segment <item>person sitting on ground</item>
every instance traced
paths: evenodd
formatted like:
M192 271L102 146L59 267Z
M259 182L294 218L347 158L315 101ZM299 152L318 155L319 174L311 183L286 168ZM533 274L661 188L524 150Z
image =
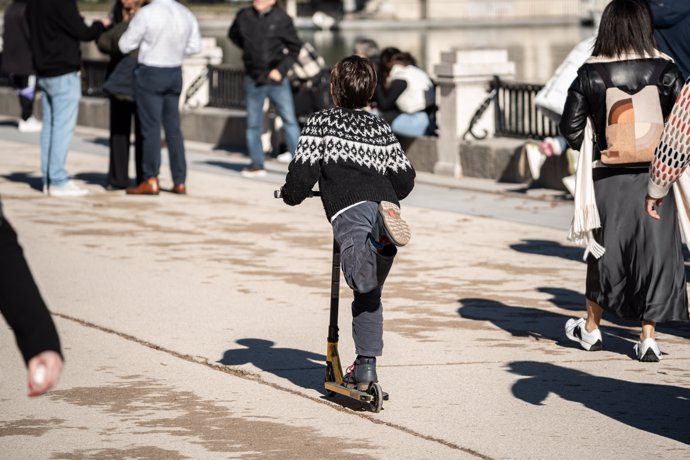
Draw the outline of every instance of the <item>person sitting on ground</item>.
M427 73L415 65L414 58L408 53L398 53L393 56L387 64L389 71L384 87L377 88L376 100L378 105L378 109L384 118L389 122L394 133L407 137L417 137L427 134L430 124L430 118L427 110L433 105L434 95L434 85Z
M314 185L318 182L327 219L331 222L335 241L340 245L342 270L348 286L353 290L354 300L352 304L353 334L357 356L353 365L346 376L346 383L365 391L372 382L377 382L376 357L381 356L383 348L383 318L381 300L382 288L397 252L397 247L407 244L410 238L409 226L400 216L399 201L407 196L414 187L415 172L388 124L380 117L363 110L372 96L376 85L376 72L368 60L358 56L350 56L337 63L331 74L331 94L336 107L319 112L309 118L299 140L295 157L290 164L282 192L283 201L290 206L300 204L310 193Z

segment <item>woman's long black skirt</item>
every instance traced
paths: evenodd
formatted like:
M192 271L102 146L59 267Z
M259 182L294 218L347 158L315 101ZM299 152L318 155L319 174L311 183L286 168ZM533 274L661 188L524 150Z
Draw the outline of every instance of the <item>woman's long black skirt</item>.
M586 298L624 319L663 322L688 320L688 300L681 240L673 192L665 198L659 212L661 220L652 219L645 211L645 199L649 174L647 168L595 168L593 173L596 201L603 227L594 231L595 240L605 247L605 253L599 260L590 255L587 261Z

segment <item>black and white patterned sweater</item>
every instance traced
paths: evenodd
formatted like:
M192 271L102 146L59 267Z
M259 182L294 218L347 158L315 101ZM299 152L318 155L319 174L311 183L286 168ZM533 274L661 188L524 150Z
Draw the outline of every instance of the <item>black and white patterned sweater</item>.
M323 206L328 220L340 210L361 201L389 201L397 204L410 193L414 186L415 172L388 124L381 118L362 110L353 110L338 107L318 112L311 116L303 129L282 190L283 201L290 206L300 204L308 195L318 180Z

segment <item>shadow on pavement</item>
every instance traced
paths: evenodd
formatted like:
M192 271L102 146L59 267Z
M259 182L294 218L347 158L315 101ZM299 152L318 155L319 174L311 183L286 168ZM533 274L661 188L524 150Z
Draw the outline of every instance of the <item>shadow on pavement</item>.
M531 254L558 257L568 260L582 262L582 259L585 249L573 246L565 246L557 242L545 240L523 239L521 243L511 244L510 248L519 252Z
M487 321L508 332L515 337L531 337L537 340L545 339L553 341L559 346L580 349L579 345L567 339L564 332L564 326L566 322L573 315L565 315L545 310L514 305L508 305L494 300L477 298L465 298L457 300L462 305L457 311L462 318L480 321ZM637 338L637 332L615 326L602 328L604 336L605 350L621 354L633 358L632 349L634 342Z
M24 183L28 185L33 189L42 192L43 185L41 177L33 176L31 172L15 172L15 173L3 175L2 177L10 181L20 183Z
M212 160L210 161L205 161L200 163L204 164L208 164L207 165L219 167L239 172L243 170L247 166L247 162L236 163L238 162L222 161L218 161Z
M107 181L107 174L102 172L85 172L81 173L77 173L72 177L86 183L94 185L99 185L105 188Z
M513 362L508 365L512 373L526 377L516 382L512 388L513 395L519 399L534 405L542 405L549 395L553 393L566 400L578 403L605 416L634 428L681 442L686 444L690 444L690 426L687 422L687 415L690 411L690 389L670 385L638 383L598 376L548 363L532 362Z
M228 366L238 366L250 363L265 372L271 373L277 376L288 380L299 387L323 391L323 380L325 373L325 356L320 354L291 348L275 348L273 341L255 338L245 338L235 341L244 348L230 349L224 352L223 357L217 362Z

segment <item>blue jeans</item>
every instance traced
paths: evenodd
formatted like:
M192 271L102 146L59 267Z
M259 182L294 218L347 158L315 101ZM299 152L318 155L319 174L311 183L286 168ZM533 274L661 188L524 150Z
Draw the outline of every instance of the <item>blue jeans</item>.
M137 111L140 122L143 146L143 163L142 167L144 180L158 176L161 163L161 143L160 130L162 124L168 146L169 160L174 185L185 184L187 170L183 137L180 125L179 99L182 88L182 67L163 68L148 66L140 64L135 68L134 79L134 88Z
M408 137L417 137L425 135L428 129L430 121L427 112L417 112L415 113L402 113L393 120L391 124L391 128L394 133L397 134Z
M352 333L357 355L368 356L381 356L383 348L383 308L381 302L382 289L392 265L397 249L391 245L389 255L379 254L370 241L371 234L379 218L378 203L367 201L347 210L336 217L332 223L334 238L340 246L341 254L341 265L344 277L348 285L353 291L354 299L352 303Z
M292 93L288 79L284 78L279 84L271 84L257 85L255 81L246 75L245 80L246 108L247 116L246 142L252 165L263 169L264 163L264 153L261 141L261 134L263 122L263 108L264 102L267 96L283 122L283 127L288 151L294 155L300 133L300 129L297 121Z
M81 81L79 72L73 72L61 76L42 78L38 78L38 86L43 92L42 102L43 116L43 125L40 138L41 150L41 169L44 185L53 186L62 186L69 180L69 176L64 167L77 119L81 92Z

